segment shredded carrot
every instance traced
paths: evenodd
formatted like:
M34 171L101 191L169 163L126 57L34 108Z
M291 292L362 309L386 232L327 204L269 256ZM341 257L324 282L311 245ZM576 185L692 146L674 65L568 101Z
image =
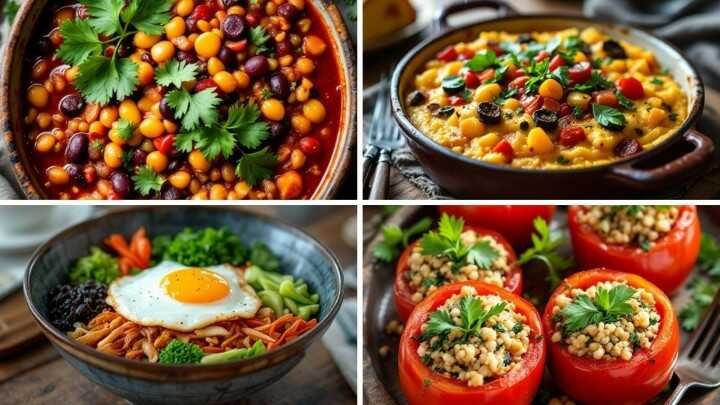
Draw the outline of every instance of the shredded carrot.
M254 329L249 328L245 327L247 328L242 328L241 331L247 335L264 341L267 343L272 343L276 342L276 339L272 338L272 337L265 334Z
M273 335L275 333L275 329L280 325L292 319L293 315L289 314L285 314L270 324L269 332L268 333L269 335Z
M128 246L127 242L123 236L119 234L113 234L108 237L105 241L105 243L118 253L121 257L125 257L130 260L134 268L143 269L148 267L149 263L147 263L130 250L130 246Z

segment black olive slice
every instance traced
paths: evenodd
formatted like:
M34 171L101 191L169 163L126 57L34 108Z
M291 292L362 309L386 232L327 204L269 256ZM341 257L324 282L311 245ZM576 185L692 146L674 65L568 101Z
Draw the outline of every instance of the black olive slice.
M603 43L603 49L608 57L615 59L626 59L627 57L626 53L623 47L616 41L612 40L608 40Z
M434 111L433 115L440 118L448 118L453 114L455 113L455 108L451 106L447 106L438 109Z
M548 131L552 131L556 129L558 125L559 118L557 113L553 111L546 109L542 108L537 110L533 113L533 119L538 127Z
M497 104L490 102L484 102L479 104L477 108L479 119L483 122L487 124L497 124L501 122L502 116L502 112L501 107Z
M425 95L421 92L416 90L409 94L408 101L411 106L417 106L421 105L425 103L426 99Z
M615 155L619 157L626 157L634 155L640 153L643 149L641 144L635 139L626 138L622 140L615 146L614 151Z
M450 76L443 79L442 84L443 89L446 93L451 95L461 93L465 88L465 82L461 77L457 76Z

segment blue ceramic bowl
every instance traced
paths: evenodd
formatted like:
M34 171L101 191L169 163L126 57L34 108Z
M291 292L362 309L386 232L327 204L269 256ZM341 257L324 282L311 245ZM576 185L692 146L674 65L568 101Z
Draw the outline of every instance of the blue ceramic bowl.
M278 380L300 362L307 348L321 336L333 320L341 304L343 296L341 268L335 256L316 240L299 229L259 215L226 208L174 207L137 208L115 212L74 226L54 237L38 249L30 260L24 281L24 291L29 308L45 334L65 360L91 380L116 394L136 403L151 404L213 404L235 401ZM245 243L265 242L281 261L281 271L303 278L321 296L317 327L290 343L259 357L233 363L209 366L193 365L178 366L155 364L111 356L72 340L48 321L47 294L54 286L66 282L69 269L75 260L88 254L90 247L101 245L104 238L113 233L122 233L129 236L141 226L145 226L151 236L163 234L175 234L188 227L226 227L238 234Z

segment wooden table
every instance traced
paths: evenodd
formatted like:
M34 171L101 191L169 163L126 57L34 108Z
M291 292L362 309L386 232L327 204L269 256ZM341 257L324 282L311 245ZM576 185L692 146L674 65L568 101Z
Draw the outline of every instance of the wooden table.
M375 85L379 81L383 74L389 75L397 63L409 50L430 34L431 28L414 38L410 39L395 47L371 54L366 54L364 58L364 87L367 95L374 94ZM640 199L716 199L720 194L720 168L716 163L705 173L683 187L678 187L669 191L665 190L666 194L644 194L633 197ZM575 0L504 0L521 13L525 14L538 13L552 13L574 15L580 15L582 10L582 2ZM409 181L394 167L391 168L387 200L411 200L425 199L429 197ZM720 93L706 87L706 109L713 105L716 111L720 111ZM474 13L470 20L467 15L458 17L462 22L494 17L494 12L485 10L481 10ZM375 100L370 100L364 105L366 137L370 122L369 117ZM436 0L441 3L458 0Z
M75 405L124 404L128 402L91 382L60 358L57 353L43 337L15 356L0 359L0 404L71 404ZM257 393L250 399L239 401L240 404L356 404L356 395L344 379L322 342L318 341L308 351L301 363L280 381ZM343 266L356 265L356 251L339 237L342 226L348 218L355 217L356 207L331 207L312 220L312 215L302 215L299 207L255 207L250 210L273 214L280 210L288 211L291 216L283 215L287 222L300 225L304 222L304 229L322 242L337 255ZM19 291L15 296L7 298L6 302L13 299L13 304L25 305ZM351 297L355 293L347 291ZM316 212L323 210L317 207Z

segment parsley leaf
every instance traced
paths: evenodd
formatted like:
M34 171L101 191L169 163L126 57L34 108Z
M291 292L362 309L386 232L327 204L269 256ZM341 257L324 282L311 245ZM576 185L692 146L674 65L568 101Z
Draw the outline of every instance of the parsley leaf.
M472 263L481 268L486 269L491 267L492 263L500 257L499 253L488 241L484 240L477 243L471 247L468 253L467 258L468 263Z
M239 143L245 148L252 150L257 149L269 136L269 125L265 122L260 120L260 111L256 104L252 103L245 105L235 105L229 108L228 117L225 127L228 131L233 132Z
M165 178L159 175L151 168L146 166L139 169L136 174L132 179L134 183L136 192L143 196L147 196L154 192L160 192L166 180Z
M122 19L125 23L133 25L136 29L149 35L160 35L164 32L164 27L170 19L170 12L174 2L173 0L155 0L151 1L141 0L131 0L125 10L121 13Z
M655 77L651 80L651 84L659 86L663 85L664 82L660 79L656 77Z
M267 147L259 151L252 153L245 154L238 162L236 169L238 176L245 180L249 185L254 186L260 181L271 177L278 162L276 156L271 153Z
M182 120L182 127L188 131L192 131L199 127L201 123L207 126L211 126L217 123L218 119L218 114L217 107L221 100L218 96L214 88L208 88L200 92L192 94L185 89L179 89L169 92L166 97L168 104L172 107L175 112L175 117Z
M208 160L214 160L221 155L226 159L231 156L237 144L235 137L225 127L212 126L208 127L200 127L193 132L193 136L196 148L199 149Z
M593 116L600 125L612 131L617 131L622 129L626 124L626 120L624 114L615 108L599 104L592 104L592 110Z
M429 317L426 328L420 337L421 341L431 340L430 339L435 336L439 336L443 337L448 335L453 329L460 328L455 325L448 311L439 310L432 313Z
M707 280L701 277L696 277L688 284L687 288L691 290L691 299L682 309L679 314L682 326L687 331L691 331L696 329L699 325L705 312L712 302L715 296L720 289L720 283L717 279L711 280Z
M609 289L598 287L594 301L588 295L584 294L575 297L572 302L567 305L561 310L560 314L562 318L563 331L566 336L580 330L591 324L596 324L600 322L614 322L621 318L632 314L633 310L631 306L627 301L633 296L635 290L624 285L616 285Z
M477 336L484 323L491 318L498 315L504 311L507 305L504 301L493 306L488 311L484 310L481 298L474 296L463 296L459 303L461 326L456 325L448 311L444 310L439 310L432 313L429 317L427 325L424 331L419 338L422 342L428 340L435 336L439 336L442 339L446 338L449 333L454 330L459 330L463 332L463 336L462 340L466 340L469 336L473 335Z
M383 241L377 244L373 250L373 256L379 260L389 263L394 261L400 254L402 249L408 246L412 237L428 230L432 225L432 219L425 217L410 227L404 230L396 225L387 225L382 228L383 236Z
M597 70L593 70L590 79L583 83L575 85L574 90L580 92L584 92L589 93L596 90L600 90L612 88L613 84L604 78L601 73Z
M437 231L431 231L425 234L420 241L421 250L423 255L434 256L442 256L447 258L457 265L466 264L473 264L481 268L489 268L500 254L494 247L485 241L478 242L471 246L467 246L461 241L461 237L464 227L464 219L442 214Z
M253 45L255 45L257 54L267 53L271 49L266 45L270 39L270 37L262 26L258 25L250 30L250 39Z
M102 104L106 104L114 98L119 99L124 99L132 94L138 82L138 65L130 59L116 59L98 55L90 57L86 61L79 65L79 73L74 84L83 94L88 101Z
M701 238L699 257L699 264L702 270L711 276L716 276L720 277L720 247L712 236L704 233Z
M120 15L125 3L124 0L81 0L81 2L86 8L90 17L88 20L89 23L96 32L105 35L112 35L121 32L123 28L120 22Z
M537 260L545 264L548 270L548 274L547 279L553 288L560 284L561 280L560 273L572 266L572 261L560 255L557 250L567 241L562 235L556 232L552 232L549 227L547 222L541 217L536 217L533 223L536 231L531 236L533 246L525 251L518 260L518 264L521 265Z
M160 85L166 87L174 86L179 89L184 83L195 79L200 69L199 65L193 63L189 63L172 59L157 69L155 76L155 81Z
M627 110L634 110L634 103L619 91L616 90L615 94L618 101L619 105Z
M134 134L135 128L134 124L125 118L121 118L118 122L117 128L115 128L120 138L126 141L130 140Z
M8 24L12 24L19 10L20 6L15 0L7 0L2 12L5 20Z
M499 61L494 51L490 50L483 50L477 54L465 64L471 71L476 72L480 72L492 67L499 66Z
M61 25L60 31L63 41L57 52L57 56L68 64L77 65L82 63L87 60L90 55L97 55L102 52L103 46L97 35L88 21L84 20L76 20L74 21L67 21Z

